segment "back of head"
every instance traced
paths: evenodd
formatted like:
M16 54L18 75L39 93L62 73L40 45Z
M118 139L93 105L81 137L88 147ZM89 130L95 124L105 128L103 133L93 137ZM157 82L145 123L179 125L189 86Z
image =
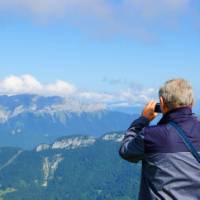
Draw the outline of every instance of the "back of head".
M170 110L174 109L178 107L189 106L193 106L194 102L194 95L192 87L190 83L184 79L173 79L168 81L160 88L159 92L159 96L163 98L164 102Z

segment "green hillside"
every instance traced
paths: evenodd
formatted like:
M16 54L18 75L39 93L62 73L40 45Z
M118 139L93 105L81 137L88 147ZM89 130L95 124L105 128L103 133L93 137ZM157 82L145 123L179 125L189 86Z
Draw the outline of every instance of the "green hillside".
M35 149L31 151L23 151L19 149L5 148L0 150L0 198L7 200L46 200L65 200L63 199L72 200L132 200L137 199L140 173L140 164L134 165L122 160L118 154L119 145L120 143L113 140L104 140L101 137L92 144L85 147L67 148L56 148L58 149L49 148L45 150L38 151ZM65 143L69 142L70 137L67 137ZM74 144L78 144L77 139L74 139Z

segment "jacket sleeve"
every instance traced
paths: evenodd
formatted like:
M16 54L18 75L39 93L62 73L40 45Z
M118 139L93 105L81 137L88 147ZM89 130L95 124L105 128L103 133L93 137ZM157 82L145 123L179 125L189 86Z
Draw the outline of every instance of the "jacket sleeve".
M135 163L143 159L144 155L144 139L143 128L149 126L149 122L147 118L143 117L140 117L132 123L130 127L127 130L125 134L120 148L119 151L120 156L127 161Z

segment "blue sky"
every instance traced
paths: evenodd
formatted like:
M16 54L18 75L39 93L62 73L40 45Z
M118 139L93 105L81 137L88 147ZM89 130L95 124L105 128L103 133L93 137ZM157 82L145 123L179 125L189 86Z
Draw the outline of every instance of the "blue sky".
M34 2L27 0L14 1L8 0L8 4L0 0L1 11L0 52L0 78L3 82L8 77L12 75L19 77L27 74L35 78L42 84L49 84L53 83L57 80L61 80L71 84L83 91L114 93L135 87L140 88L158 88L165 80L176 77L183 77L191 81L198 94L200 91L199 81L200 69L199 67L200 61L199 55L200 51L200 30L199 23L200 17L198 10L199 2L190 0L159 0L161 1L153 0L133 0L109 1L106 3L101 0L88 0L84 2L79 0L74 1L68 0L58 0L55 6L52 0L46 0L42 3L37 0Z

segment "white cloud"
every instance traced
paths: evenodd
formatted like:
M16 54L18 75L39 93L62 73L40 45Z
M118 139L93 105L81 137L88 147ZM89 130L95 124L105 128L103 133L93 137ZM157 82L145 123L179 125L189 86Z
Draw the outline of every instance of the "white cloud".
M14 94L24 94L22 93L35 94L44 95L46 96L51 95L66 96L71 94L75 92L76 91L76 87L69 83L59 80L54 83L48 84L43 84L39 82L36 78L30 75L28 75L16 76L12 75L2 80L0 80L0 93L3 94L13 95Z
M20 77L11 75L13 76L11 76L8 77L3 80L0 81L0 89L2 93L12 94L22 93L29 93L31 91L33 92L40 91L42 88L41 84L33 77L29 75L24 75Z
M84 91L78 88L72 84L62 80L58 80L53 83L44 84L31 75L27 75L17 76L12 75L0 81L0 94L14 95L19 94L35 94L45 96L60 96L65 98L64 107L61 105L60 109L66 109L74 111L83 110L87 110L87 111L103 109L107 107L125 107L132 106L140 104L140 105L145 103L149 100L155 98L157 91L153 88L142 88L141 86L137 87L127 87L121 91L110 93L91 91Z
M55 83L46 85L42 88L44 88L44 93L46 90L47 94L52 95L65 96L71 94L72 94L76 91L76 87L73 85L67 82L60 80L56 81Z
M186 15L194 18L195 6L197 0L124 0L113 2L114 1L96 0L5 0L0 0L0 11L14 15L14 13L18 15L26 13L25 14L38 20L39 22L44 21L53 21L59 18L64 18L66 22L74 25L88 32L97 32L100 34L108 33L113 34L113 33L133 35L143 37L147 37L152 30L152 26L160 24L164 26L167 24L173 24L174 22L179 20Z
M106 104L102 103L98 103L92 102L89 103L83 102L74 98L67 98L69 99L65 99L65 100L62 104L56 105L54 105L49 109L54 112L55 111L62 111L79 112L92 112L101 110L105 110L106 108ZM48 109L47 112L49 112Z
M88 92L81 92L79 93L79 97L87 100L91 100L95 101L99 102L97 101L104 102L108 102L113 100L114 98L115 97L111 94L104 93L90 92L86 91Z
M119 103L123 104L125 108L125 105L129 106L140 105L144 104L148 101L152 99L156 99L157 95L157 90L155 89L149 88L151 89L141 88L141 85L137 90L135 87L131 88L131 87L126 89L126 90L119 92L120 93L116 95L116 102L115 100L114 104Z

